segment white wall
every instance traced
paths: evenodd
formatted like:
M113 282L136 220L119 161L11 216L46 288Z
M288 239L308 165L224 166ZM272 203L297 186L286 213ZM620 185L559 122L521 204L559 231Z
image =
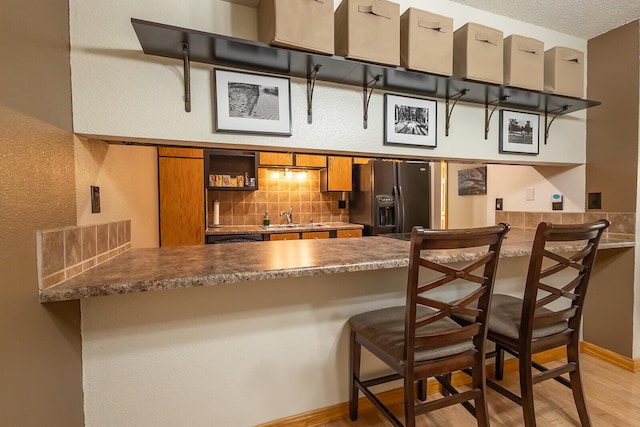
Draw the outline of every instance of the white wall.
M552 208L551 203L551 195L559 193L564 196L564 212L585 212L585 195L584 191L585 171L584 165L574 166L541 166L503 165L491 164L487 165L487 195L458 196L458 189L457 174L459 170L482 166L481 164L471 164L449 163L448 168L448 228L460 228L490 225L495 223L495 198L503 198L503 210L508 211L551 212ZM527 189L533 189L534 200L527 200Z
M150 147L115 145L99 141L76 138L74 148L76 187L77 225L98 224L129 219L131 220L131 239L132 247L159 247L159 237L157 151L155 147ZM100 187L101 213L91 213L91 185Z
M192 96L192 113L184 112L182 69L182 61L144 55L130 22L131 17L244 38L256 38L256 9L215 0L199 0L186 3L178 0L153 0L100 2L96 0L70 0L71 18L71 57L75 132L90 135L103 135L118 139L139 139L170 140L268 146L290 149L329 150L353 153L533 163L583 163L585 159L585 111L558 118L552 126L550 144L540 146L540 154L536 157L498 154L498 114L494 115L488 140L484 141L484 110L483 106L458 103L453 114L450 136L444 137L444 102L438 101L438 147L432 150L383 145L383 94L376 91L371 99L369 128L365 130L362 125L362 91L358 88L319 83L315 91L313 125L306 124L306 82L293 78L291 89L293 120L291 137L281 137L217 134L214 130L212 90L212 65L193 63L191 76ZM469 21L485 24L502 30L505 36L516 33L542 40L546 47L561 45L575 48L586 52L586 41L444 0L433 0L427 5L418 0L399 1L402 13L408 6L422 7L454 18L454 27L458 27Z
M264 281L86 299L82 301L83 360L86 427L133 426L144 427L203 426L250 426L338 404L348 400L348 317L364 311L404 303L407 268ZM498 270L497 293L518 294L523 286L522 272L527 270L528 257L501 259ZM383 365L364 352L363 373L381 372ZM390 388L401 387L396 382Z

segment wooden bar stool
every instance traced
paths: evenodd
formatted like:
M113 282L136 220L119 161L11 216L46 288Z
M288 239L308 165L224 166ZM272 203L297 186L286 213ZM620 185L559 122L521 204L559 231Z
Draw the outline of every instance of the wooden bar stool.
M358 395L361 390L394 426L403 426L401 422L376 396L369 387L400 379L404 380L404 413L406 426L415 426L415 415L460 403L476 417L478 426L488 426L484 363L485 359L486 324L501 244L510 227L504 223L496 226L458 230L428 230L417 227L412 230L406 302L404 306L386 308L355 315L349 321L351 329L350 358L350 419L356 421L358 414ZM390 367L394 373L365 380L360 376L361 350L362 346ZM457 249L466 248L471 260L465 267L456 268L429 260L429 255L438 255L428 250ZM471 390L458 392L444 376L448 373L468 368L472 374ZM419 400L426 401L426 380L433 376L446 390L446 397L427 402L416 402L415 387L417 382ZM455 301L447 302L432 298L429 291L449 285L465 295L456 294ZM474 319L473 323L463 326L452 319L451 314L464 314ZM421 270L435 271L438 277L425 283L419 279Z
M581 324L581 315L589 281L601 235L610 224L606 219L594 223L571 225L539 224L534 241L523 298L497 294L493 296L489 326L488 339L496 344L496 351L487 357L495 356L496 364L495 380L503 379L504 359L504 350L519 358L520 397L491 379L487 380L488 386L522 406L525 426L530 427L536 425L532 385L552 378L572 389L582 427L591 425L584 395L580 373L579 354L579 340ZM556 348L565 345L567 353L567 364L549 369L533 361L532 356L537 353ZM568 258L553 252L553 242L560 242L564 245L574 243L576 253ZM561 272L570 272L568 281L555 275ZM568 372L570 380L560 376ZM532 367L540 372L533 375Z

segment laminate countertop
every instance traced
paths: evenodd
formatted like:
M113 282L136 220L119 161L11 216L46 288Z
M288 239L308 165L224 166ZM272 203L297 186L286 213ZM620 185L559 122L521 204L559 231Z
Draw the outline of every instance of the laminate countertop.
M242 282L383 269L404 267L408 266L409 242L380 236L355 238L275 241L157 248L133 249L57 285L40 290L40 302L61 301L120 294L238 283ZM530 255L534 233L512 229L503 243L500 256L504 258ZM475 260L479 254L471 250L449 250L445 251L430 251L428 257L436 262L449 263ZM600 249L634 247L635 241L610 238L605 234L600 245ZM563 252L576 251L571 244L556 243L549 247L554 251Z
M270 226L264 227L260 225L232 225L210 226L205 230L205 235L220 235L243 234L269 234L295 232L322 231L339 230L364 229L361 224L357 224L342 222L323 222L319 223L294 224L290 225L276 223L272 223Z

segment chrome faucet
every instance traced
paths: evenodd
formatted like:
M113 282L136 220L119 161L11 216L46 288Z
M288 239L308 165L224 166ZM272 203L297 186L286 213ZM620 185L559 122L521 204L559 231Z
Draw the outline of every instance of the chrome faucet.
M280 216L285 216L287 220L287 224L292 224L292 208L290 208L288 212L284 211L280 212Z

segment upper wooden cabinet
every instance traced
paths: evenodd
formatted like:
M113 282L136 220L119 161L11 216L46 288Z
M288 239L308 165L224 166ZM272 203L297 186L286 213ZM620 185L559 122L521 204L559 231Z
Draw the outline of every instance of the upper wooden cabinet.
M366 164L371 160L373 159L369 158L359 157L354 157L353 160L353 164Z
M290 153L266 152L260 152L260 160L259 162L261 166L274 166L316 168L322 168L326 167L326 156L324 155L296 154Z
M324 155L295 154L295 166L302 167L309 167L322 168L326 167L327 163L326 156Z
M352 157L327 156L327 168L320 170L320 186L322 192L333 191L352 191Z
M293 166L293 154L291 153L264 152L260 152L259 159L259 164L262 166Z
M158 148L159 198L160 240L161 246L204 245L205 231L204 211L205 207L203 181L204 170L203 149L186 149Z
M165 147L158 147L158 157L167 157L196 158L203 159L203 149L193 148L166 147Z

